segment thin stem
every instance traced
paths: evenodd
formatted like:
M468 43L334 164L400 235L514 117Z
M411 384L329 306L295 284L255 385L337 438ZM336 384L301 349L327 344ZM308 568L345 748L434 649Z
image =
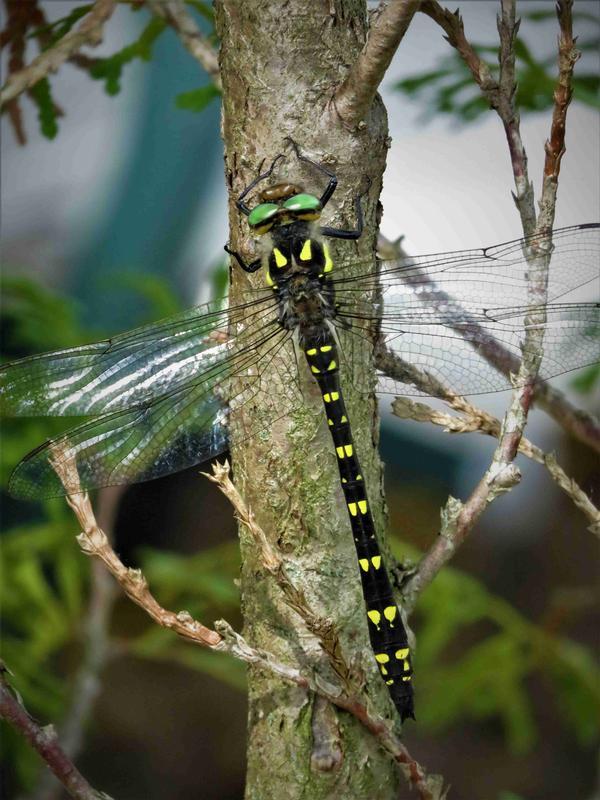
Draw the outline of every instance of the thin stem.
M100 676L109 657L109 624L113 605L117 595L116 586L101 563L94 558L91 565L91 584L87 614L82 626L83 636L83 652L82 659L73 681L73 688L67 713L59 728L59 732L64 750L71 759L76 759L83 745L86 727L102 686ZM108 539L112 542L112 529L124 487L106 487L99 494L100 511L99 518L101 528L107 532ZM32 795L33 800L56 800L59 788L54 781L49 780L50 775L46 772L41 775L39 783Z
M221 89L221 79L217 53L208 37L204 35L191 15L181 0L148 0L148 4L154 14L161 17L167 21L175 31L190 54L198 61L208 74L217 88Z
M395 52L408 28L413 17L420 5L420 0L391 0L371 24L368 39L352 68L332 99L332 104L343 124L350 128L355 127L366 115Z
M533 187L528 177L527 158L520 132L520 121L516 103L515 57L514 46L520 23L515 18L515 0L501 0L501 12L498 18L498 29L500 38L499 61L500 71L499 80L495 79L486 64L480 58L465 36L463 22L458 10L453 13L443 7L435 0L423 0L420 10L442 27L451 46L455 48L473 76L483 95L499 116L503 124L508 144L516 190L514 197L520 214L525 236L533 233L535 222L535 213Z
M21 734L46 763L52 772L64 787L70 796L79 800L111 800L106 794L96 791L80 773L59 743L55 732L51 725L42 728L28 713L21 702L13 693L7 681L7 670L2 666L0 678L0 717Z
M465 433L476 432L496 438L500 435L500 420L481 409L474 406L462 397L449 393L444 400L454 409L462 414L458 417L436 410L421 402L415 402L404 397L395 399L392 403L392 413L402 419L410 419L421 422L428 422L443 427L447 433ZM590 523L589 530L600 537L600 512L581 488L576 481L569 477L553 456L544 452L523 436L519 444L519 452L539 464L545 467L551 477L587 518Z
M398 762L407 778L422 800L443 800L443 786L439 776L428 776L390 729L384 720L370 713L358 699L320 677L314 680L305 676L297 669L281 663L268 653L254 649L223 620L216 622L214 631L193 619L187 611L173 612L162 608L150 592L141 571L126 568L117 556L97 522L87 494L81 491L75 460L65 448L53 454L53 466L65 488L77 493L65 497L84 531L76 538L84 553L99 558L114 576L127 595L157 623L174 631L184 639L220 652L225 652L247 663L262 667L282 678L325 698L337 706L352 713L374 736L383 748ZM256 526L255 535L262 541L261 550L274 570L278 570L278 556L270 547L263 532ZM252 511L245 509L245 517L249 522L253 521Z
M230 467L226 460L224 464L213 463L213 474L201 473L217 485L235 509L237 519L248 529L261 553L264 567L268 570L282 590L288 605L301 617L307 628L318 640L323 650L327 654L331 667L340 679L348 693L356 691L351 678L351 671L345 660L338 634L332 621L318 614L310 605L305 594L290 577L280 554L269 542L265 533L256 522L254 515L248 507L230 479Z
M115 9L116 0L97 0L91 10L84 18L76 30L71 31L59 40L56 45L43 52L38 56L25 68L10 75L0 91L0 108L16 97L56 70L62 64L73 56L84 46L97 46L102 40L104 25Z
M572 25L572 12L573 0L558 0L556 8L560 29L558 59L558 79L554 94L554 106L550 134L545 144L545 158L538 229L543 231L551 229L554 221L554 214L559 175L562 157L566 151L565 138L567 110L572 98L572 78L575 64L582 54L575 47L576 40L573 36Z
M416 297L425 304L434 299L449 308L456 309L456 319L462 321L454 326L449 313L447 325L466 339L469 344L476 346L478 355L507 377L518 372L520 360L499 341L481 326L475 318L471 319L467 327L463 322L469 315L455 296L437 287L426 271L413 264L402 278L409 286L412 282L425 289L415 293ZM600 453L600 423L593 415L572 405L563 393L541 380L537 380L534 387L534 402L550 416L567 432L589 447ZM399 242L390 242L379 234L378 251L386 258L408 258ZM424 388L425 383L433 387L430 380L416 370L413 375L417 386L425 393L440 397L435 391L440 390L444 394L450 390L440 383L430 391ZM405 377L397 380L406 380L407 363L400 368L400 362L382 358L377 366L384 374L395 377L385 370L390 368L393 372L400 370Z

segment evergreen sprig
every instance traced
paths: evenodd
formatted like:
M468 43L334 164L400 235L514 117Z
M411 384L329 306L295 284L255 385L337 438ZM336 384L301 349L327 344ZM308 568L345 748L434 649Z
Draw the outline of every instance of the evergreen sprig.
M125 65L136 59L147 61L151 59L153 46L158 38L163 32L167 26L166 20L154 16L146 26L137 40L121 50L106 58L98 59L90 68L90 74L94 79L105 81L105 90L110 95L115 95L119 93L121 88L121 74Z

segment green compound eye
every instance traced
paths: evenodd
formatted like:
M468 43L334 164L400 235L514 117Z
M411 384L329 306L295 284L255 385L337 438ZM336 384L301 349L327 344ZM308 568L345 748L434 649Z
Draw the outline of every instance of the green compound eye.
M260 228L264 228L266 232L273 223L273 219L279 208L278 204L270 203L263 203L254 208L251 212L248 218L248 223L251 229L260 232Z
M285 209L290 211L300 216L310 216L310 218L317 218L320 214L322 208L320 200L315 196L307 194L298 194L285 201L283 205Z

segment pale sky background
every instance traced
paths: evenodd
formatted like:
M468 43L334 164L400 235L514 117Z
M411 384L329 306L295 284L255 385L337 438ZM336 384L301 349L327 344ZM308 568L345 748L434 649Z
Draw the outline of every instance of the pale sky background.
M492 111L474 123L460 126L442 117L426 124L421 121L422 108L389 89L396 79L434 67L439 57L451 52L438 27L425 16L417 14L388 72L382 91L388 110L393 142L384 179L382 232L392 239L404 234L406 251L416 254L496 244L523 235L510 193L513 186L509 159L501 123ZM128 158L137 120L130 103L142 89L145 64L137 62L125 68L122 93L116 98L107 97L102 86L68 65L54 79L55 98L67 107L68 115L60 121L60 133L52 143L40 136L31 104L23 103L29 142L25 149L17 146L5 116L1 118L2 191L2 231L5 260L14 264L24 253L35 271L47 273L47 267L68 261L70 251L89 234L97 209L111 200L119 174ZM574 102L569 112L566 153L562 165L556 223L561 226L600 219L600 115ZM200 217L187 245L185 259L192 271L200 264L215 264L228 237L223 165L220 159L208 165L205 177L214 189L214 209L208 222ZM405 433L443 448L465 450L470 466L483 469L489 460L492 445L481 437L449 437L431 426L405 423ZM454 1L450 8L460 5L468 37L477 42L497 42L495 19L498 4L489 0ZM544 154L543 145L549 131L550 112L525 116L521 130L538 199ZM109 23L105 43L95 52L106 55L133 40L140 21L125 8L119 8ZM547 417L535 413L529 431L536 442L549 449L560 444L560 433ZM534 34L527 37L528 23L524 22L522 30L535 53L549 53L556 40L557 25L533 26ZM56 0L43 2L49 19L61 18L79 3ZM504 393L480 402L500 414L507 397ZM491 513L510 513L507 505L522 503L518 489ZM530 1L518 5L521 9L553 8L554 0ZM575 8L600 13L600 3L579 0ZM586 68L598 70L599 55L587 55ZM548 485L540 469L535 469L534 484ZM465 473L464 492L470 488L470 479ZM568 378L557 382L567 387Z

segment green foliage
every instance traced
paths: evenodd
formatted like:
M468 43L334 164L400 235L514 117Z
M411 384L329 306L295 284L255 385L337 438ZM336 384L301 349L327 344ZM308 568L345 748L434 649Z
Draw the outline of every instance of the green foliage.
M36 38L42 34L52 34L44 49L54 46L63 36L70 32L74 25L93 8L93 4L87 4L73 9L69 14L53 22L35 29L29 33L27 38Z
M590 394L599 383L600 381L600 365L592 365L584 370L575 378L571 382L571 387L581 394Z
M49 291L39 284L27 278L4 275L0 283L0 290L3 299L2 316L2 343L4 360L10 360L51 349L57 349L79 344L90 338L76 320L76 309L72 300ZM32 418L18 418L2 424L2 447L0 451L0 484L6 487L12 469L25 454L47 438L60 432L74 423L72 419L68 421L57 418L40 419Z
M187 110L197 113L202 112L213 99L221 96L221 91L213 84L207 84L205 86L177 95L175 99L175 104L178 109Z
M38 109L38 120L40 124L41 133L47 138L51 140L55 138L58 132L57 115L57 110L52 97L50 81L46 78L42 78L30 89L29 94Z
M84 557L74 539L80 528L61 497L38 504L14 504L3 498L3 545L0 551L0 606L2 610L3 649L2 657L13 674L10 680L28 708L42 723L60 723L68 706L73 676L80 663L88 602L89 560ZM144 553L143 566L157 595L168 607L187 608L201 619L211 620L216 616L226 616L238 624L239 600L234 581L239 571L239 552L235 541L190 557L150 551ZM3 298L2 338L5 358L15 358L51 349L76 345L94 338L89 331L77 322L77 307L69 297L60 296L28 278L4 276L1 287ZM245 684L245 669L231 659L195 648L148 622L145 630L122 635L118 648L139 657L174 661L200 673L209 674L243 691ZM23 455L46 438L74 424L74 419L22 419L9 420L3 424L0 458L0 483L5 487L11 471ZM111 289L138 293L147 301L149 320L181 310L172 290L158 278L130 275L111 281ZM40 770L40 759L8 725L0 726L5 756L22 791L30 791Z
M108 57L97 60L90 68L90 74L95 79L105 81L105 91L110 95L115 95L119 93L121 86L120 81L123 67L135 59L147 61L151 59L154 43L167 26L166 21L158 17L153 17L145 27L137 41Z
M422 120L429 121L438 114L450 115L460 122L466 123L478 118L489 109L489 104L482 95L469 70L457 52L440 59L435 69L406 78L396 83L394 87L408 97L422 101L426 105ZM556 54L538 60L523 39L519 37L515 44L517 87L517 103L520 110L526 112L542 111L552 107L556 76ZM595 73L579 73L576 68L573 80L574 99L592 107L600 109L600 76ZM473 44L475 51L486 63L492 75L498 76L497 47ZM530 12L523 15L533 22L542 22L551 17L556 18L554 9L546 11ZM595 36L583 42L578 40L577 48L597 52L600 43L600 38ZM598 18L587 14L574 14L574 20L588 23L592 19L598 26Z
M167 608L184 608L197 618L210 624L216 615L223 616L237 624L239 616L239 592L235 583L239 574L240 562L239 547L236 540L216 545L191 556L146 549L141 552L143 572L161 603ZM155 626L150 626L130 644L131 652L139 657L175 661L191 669L211 676L240 691L246 691L245 667L242 663L226 657L214 659L215 654L173 638L170 632Z
M2 316L3 333L2 340L3 349L12 357L73 345L81 342L85 334L76 321L76 308L73 300L50 291L32 279L4 274L1 278L0 287L3 299Z
M582 745L588 745L598 736L600 713L600 675L591 653L584 647L562 636L552 634L526 619L507 602L489 592L475 578L446 567L419 599L419 636L415 664L419 679L419 723L437 732L445 731L455 722L468 718L475 720L498 719L502 723L508 748L518 754L530 751L536 744L539 734L528 686L531 680L541 682L549 689L565 723ZM462 641L469 642L464 648L459 647Z

